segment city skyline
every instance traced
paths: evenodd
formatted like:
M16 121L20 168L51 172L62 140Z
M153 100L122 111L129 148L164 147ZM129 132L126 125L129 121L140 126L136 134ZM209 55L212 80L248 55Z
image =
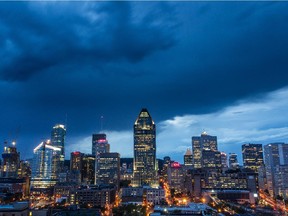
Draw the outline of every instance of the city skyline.
M91 152L92 133L105 133L111 145L111 152L119 152L122 157L133 157L133 124L140 108L146 107L153 117L157 126L157 159L173 153L172 160L182 162L187 148L191 146L191 136L198 136L205 130L210 135L217 136L219 151L238 153L238 161L242 164L241 145L245 143L260 143L264 145L273 142L288 142L288 107L287 64L288 31L286 27L288 3L284 2L105 2L57 2L57 4L46 2L0 2L0 31L3 39L0 44L1 50L0 75L1 105L0 139L11 141L15 139L22 158L31 158L35 147L44 139L49 139L52 126L59 123L67 126L66 145L66 158L72 151Z

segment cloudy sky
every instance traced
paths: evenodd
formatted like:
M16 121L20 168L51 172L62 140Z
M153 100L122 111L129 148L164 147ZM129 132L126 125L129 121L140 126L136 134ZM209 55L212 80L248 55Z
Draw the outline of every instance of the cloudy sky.
M67 134L66 153L68 158L71 151L91 152L91 134L101 131L100 117L104 115L103 130L107 135L112 151L119 151L123 157L132 156L133 142L133 124L142 107L147 107L157 126L157 154L159 158L168 155L181 162L186 148L191 147L191 137L199 135L204 129L209 134L218 136L218 147L221 151L238 153L240 158L241 144L248 143L288 142L288 12L288 2L116 2L35 2L0 2L0 124L0 141L16 139L23 158L31 157L34 147L43 139L49 138L52 126L57 123L67 123Z

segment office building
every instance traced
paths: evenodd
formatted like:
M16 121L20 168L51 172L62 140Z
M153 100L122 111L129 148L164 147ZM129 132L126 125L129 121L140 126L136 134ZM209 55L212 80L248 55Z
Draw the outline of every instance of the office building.
M154 187L158 186L157 170L156 153L156 127L154 122L152 118L147 109L143 108L135 122L134 127L134 150L133 173L134 177L132 183L133 186L136 187L147 185Z
M224 171L228 169L227 158L227 154L225 152L221 152L221 158L222 170Z
M91 185L89 184L94 184L95 180L95 156L94 156L91 154L84 154L82 158L82 165L81 176L81 180L84 184Z
M81 172L82 166L82 159L84 154L78 151L74 152L71 153L70 162L70 171L77 171Z
M184 163L185 167L189 169L192 168L193 168L193 156L191 151L190 148L188 148L184 156Z
M201 137L192 137L192 142L193 158L193 166L195 169L200 168L202 168L202 152Z
M70 166L69 181L72 182L79 184L81 183L82 176L81 175L82 165L82 161L84 154L78 151L71 153L70 162Z
M7 142L4 143L4 151L2 154L2 177L11 178L17 178L18 176L18 171L20 163L20 154L17 150L15 144L16 146L16 142L13 141L11 145L9 146Z
M246 169L247 168L254 170L256 172L258 172L258 170L263 163L264 162L263 157L263 151L262 144L243 144L242 147L242 151L243 165Z
M218 158L213 158L212 157L212 162L206 157L209 157L214 154L217 157L219 156L220 152L216 151L218 150L217 143L217 136L213 136L209 135L205 132L203 132L200 137L198 136L193 136L192 139L193 159L193 167L196 168L217 168L220 166L221 162L221 156L220 158L220 162Z
M93 134L92 137L92 155L96 156L97 155L101 153L106 153L110 152L110 144L109 144L107 139L106 138L106 134Z
M53 186L57 181L57 179L55 179L55 170L53 167L53 163L54 157L59 155L61 151L61 148L56 147L51 145L51 144L50 140L49 140L41 142L35 149L34 147L34 153L32 171L32 179L31 183L33 188L47 188Z
M120 189L120 194L122 202L122 204L128 203L126 204L133 203L138 203L141 205L144 203L156 205L158 205L165 200L165 192L163 188L152 188L147 186L145 187L125 187Z
M96 174L97 178L96 183L99 184L114 184L118 187L119 186L120 176L120 154L118 153L101 153L99 156L97 163L97 172Z
M70 181L73 182L80 184L80 183L89 185L90 184L94 184L95 178L95 156L94 156L90 154L86 154L76 151L78 152L73 152L71 153L70 166Z
M84 187L76 188L72 189L69 193L70 194L69 199L70 204L82 205L84 204L91 207L105 207L108 205L112 205L115 203L116 191L116 187L104 185L99 185L101 186L96 185L98 186L90 187Z
M220 172L222 169L221 152L216 150L209 150L203 149L202 152L202 168L212 170L216 170Z
M66 129L64 125L60 124L56 124L53 128L51 132L51 145L60 149L59 155L55 156L54 159L53 164L55 171L52 172L54 172L56 176L55 178L58 178L59 173L64 171L65 150L65 143Z
M258 170L258 183L259 189L261 189L263 191L267 189L267 183L266 172L266 168L264 164L260 166Z
M229 168L232 169L239 169L240 167L238 161L237 154L235 153L229 153Z
M92 137L92 155L95 156L95 175L94 182L96 185L97 181L97 168L98 164L97 164L99 159L99 155L102 153L109 153L110 151L110 144L109 144L107 139L106 138L106 134L93 134Z
M264 154L265 162L266 174L267 188L270 194L274 196L280 195L279 193L283 194L285 190L285 184L283 187L281 182L283 182L288 181L284 177L283 181L281 178L286 176L282 173L286 171L286 167L288 164L288 144L280 143L272 143L264 146ZM281 173L276 173L279 172Z
M183 167L179 164L181 163L176 162L172 162L168 167L167 171L168 183L170 187L170 189L174 189L176 193L178 193L182 192L183 189L184 191L184 172L185 174Z

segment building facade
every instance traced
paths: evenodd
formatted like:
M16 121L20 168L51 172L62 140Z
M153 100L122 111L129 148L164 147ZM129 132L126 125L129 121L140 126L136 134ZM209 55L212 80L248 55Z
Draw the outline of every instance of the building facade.
M118 187L119 186L120 176L120 154L118 153L101 153L99 156L97 163L97 174L96 172L97 179L96 183L99 184L114 184Z
M254 170L256 173L262 164L263 166L264 161L263 156L263 149L262 144L243 144L242 147L242 151L243 165L246 169L247 168Z
M84 187L73 189L68 193L70 193L69 200L70 204L82 205L86 205L89 207L104 207L108 205L111 205L115 203L116 192L116 188L115 187L107 186L97 186L93 187Z
M55 169L57 169L53 172L56 174L56 178L58 178L59 173L63 172L64 168L65 152L65 143L66 129L64 125L60 124L56 124L52 129L51 134L51 145L60 149L59 155L56 157L54 157L55 161L52 163L55 163Z
M76 151L78 152L73 152L71 153L70 166L70 181L73 182L80 184L80 183L83 184L87 185L94 184L95 179L95 156L94 156L90 154L86 154Z
M181 165L180 163L176 162L171 162L173 163L169 164L167 171L168 181L168 183L171 189L174 189L176 193L181 192L184 190L184 179L185 171Z
M59 148L51 145L51 144L50 140L49 140L41 142L35 149L34 147L34 153L32 171L32 179L31 184L33 188L47 188L53 186L57 181L57 179L55 179L55 170L53 166L55 165L53 162L54 158L58 156L62 150Z
M239 167L238 158L236 153L229 153L229 168L232 169L238 169Z
M282 188L286 186L281 186L281 182L286 181L288 180L286 179L282 180L281 178L286 176L281 173L287 169L284 167L288 165L288 144L282 143L271 143L264 146L264 155L265 161L266 175L267 189L271 195L275 196L279 195L280 191L284 191ZM277 173L280 172L281 174Z
M97 155L101 153L105 153L110 152L110 144L109 144L107 139L106 138L106 134L93 134L92 137L92 155L96 156Z
M147 109L143 108L135 122L134 127L134 152L133 171L133 175L134 175L132 183L133 186L136 187L147 185L154 187L158 186L157 170L156 153L156 127L154 122L152 118Z
M16 146L16 142L12 142L12 145L10 146L9 147L6 141L4 144L4 151L2 154L2 172L1 176L7 178L17 178L18 176L18 171L20 164L20 154L17 150L15 144Z
M188 167L188 169L193 167L193 156L191 150L188 148L184 156L184 164L187 169Z
M193 159L193 166L195 169L200 168L217 169L220 167L221 170L221 154L218 150L217 143L217 136L213 136L209 135L205 132L204 132L199 136L193 136L192 139Z

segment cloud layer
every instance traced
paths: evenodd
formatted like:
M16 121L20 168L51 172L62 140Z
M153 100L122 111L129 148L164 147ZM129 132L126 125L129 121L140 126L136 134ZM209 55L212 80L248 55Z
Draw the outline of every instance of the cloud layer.
M87 136L100 130L99 116L104 116L103 129L117 133L131 131L137 114L142 107L147 107L159 125L159 145L179 146L179 152L190 145L190 136L199 134L203 128L212 133L220 127L219 139L236 142L232 133L240 130L257 138L265 129L269 137L278 123L270 125L261 117L247 116L246 121L236 123L244 126L233 131L229 125L243 112L243 106L237 115L223 112L239 105L239 101L262 102L263 96L278 89L285 88L288 82L288 28L287 2L0 2L0 98L1 104L0 119L0 139L18 139L23 157L30 156L34 147L44 138L49 137L52 126L57 123L67 123L67 137L70 146ZM262 123L262 129L245 131L249 121L249 127ZM175 135L165 134L164 130L168 125L175 129ZM221 122L210 126L205 123L216 118ZM247 106L244 113L252 112L255 106ZM178 132L176 125L179 120L183 126ZM121 141L125 145L129 142L127 137ZM187 131L185 135L179 136L183 131ZM190 128L194 125L200 129ZM275 118L282 117L275 114Z

